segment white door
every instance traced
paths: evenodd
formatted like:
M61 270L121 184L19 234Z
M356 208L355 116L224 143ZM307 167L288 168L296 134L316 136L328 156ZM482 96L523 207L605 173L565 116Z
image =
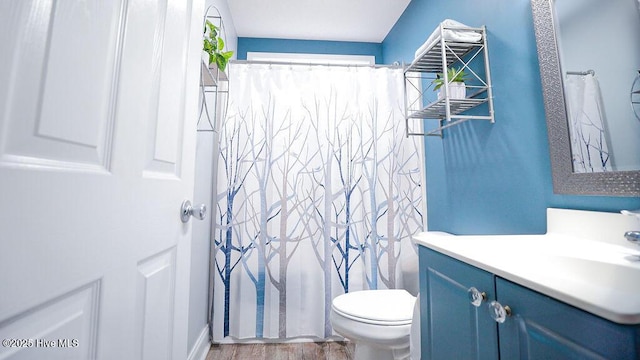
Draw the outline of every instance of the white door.
M180 203L193 195L197 87L201 41L202 0L4 0L0 2L0 214L0 345L0 359L186 359L188 287L191 225L180 222Z

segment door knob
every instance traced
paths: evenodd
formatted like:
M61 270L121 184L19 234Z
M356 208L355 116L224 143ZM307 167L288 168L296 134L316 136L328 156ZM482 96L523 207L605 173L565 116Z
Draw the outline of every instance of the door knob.
M189 200L185 200L182 204L181 209L181 221L184 223L188 222L191 216L201 220L205 219L207 211L206 205L202 204L198 205L194 207Z

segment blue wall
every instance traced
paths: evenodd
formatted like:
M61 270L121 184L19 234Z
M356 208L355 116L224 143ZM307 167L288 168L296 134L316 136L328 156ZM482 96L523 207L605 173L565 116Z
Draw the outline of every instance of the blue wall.
M272 39L264 38L248 38L240 37L238 41L237 60L246 60L247 52L267 52L290 53L332 54L351 55L364 55L375 56L377 64L382 62L382 44L378 43L350 42L304 40Z
M368 43L251 38L238 38L237 58L244 61L248 51L267 52L371 55L376 56L376 63L411 62L415 51L443 19L451 18L472 26L487 25L496 122L492 125L485 122L469 122L446 131L445 138L426 137L426 156L429 229L446 231L458 234L542 233L546 231L546 208L551 207L609 211L640 208L640 198L629 198L557 195L553 194L549 153L536 47L533 30L530 0L413 0L382 44ZM427 122L428 126L435 126L432 120Z
M412 61L414 52L444 18L451 18L472 26L486 25L492 78L496 124L492 125L486 122L468 122L445 132L445 138L426 137L426 156L429 229L446 231L458 234L542 233L546 231L546 207L553 207L608 211L618 211L625 208L640 208L640 198L565 196L553 194L550 161L535 39L533 30L530 0L413 0L382 44L383 60L386 64L398 61L408 63ZM433 128L435 120L429 120L427 125Z

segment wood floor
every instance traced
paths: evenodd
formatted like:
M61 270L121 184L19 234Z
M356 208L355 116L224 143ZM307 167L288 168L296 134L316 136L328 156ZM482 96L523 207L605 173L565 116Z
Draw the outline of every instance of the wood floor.
M205 360L349 360L353 359L354 344L350 342L305 342L303 343L294 343L278 344L274 343L264 344L216 344L212 346Z

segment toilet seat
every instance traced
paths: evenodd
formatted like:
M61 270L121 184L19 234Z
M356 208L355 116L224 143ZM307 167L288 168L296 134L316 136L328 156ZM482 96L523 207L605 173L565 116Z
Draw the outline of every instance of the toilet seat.
M393 326L410 325L412 321L414 306L416 298L405 290L399 289L394 289L390 290L377 290L373 291L369 290L353 292L341 295L335 298L332 303L332 307L333 311L342 316L360 322L374 325Z

